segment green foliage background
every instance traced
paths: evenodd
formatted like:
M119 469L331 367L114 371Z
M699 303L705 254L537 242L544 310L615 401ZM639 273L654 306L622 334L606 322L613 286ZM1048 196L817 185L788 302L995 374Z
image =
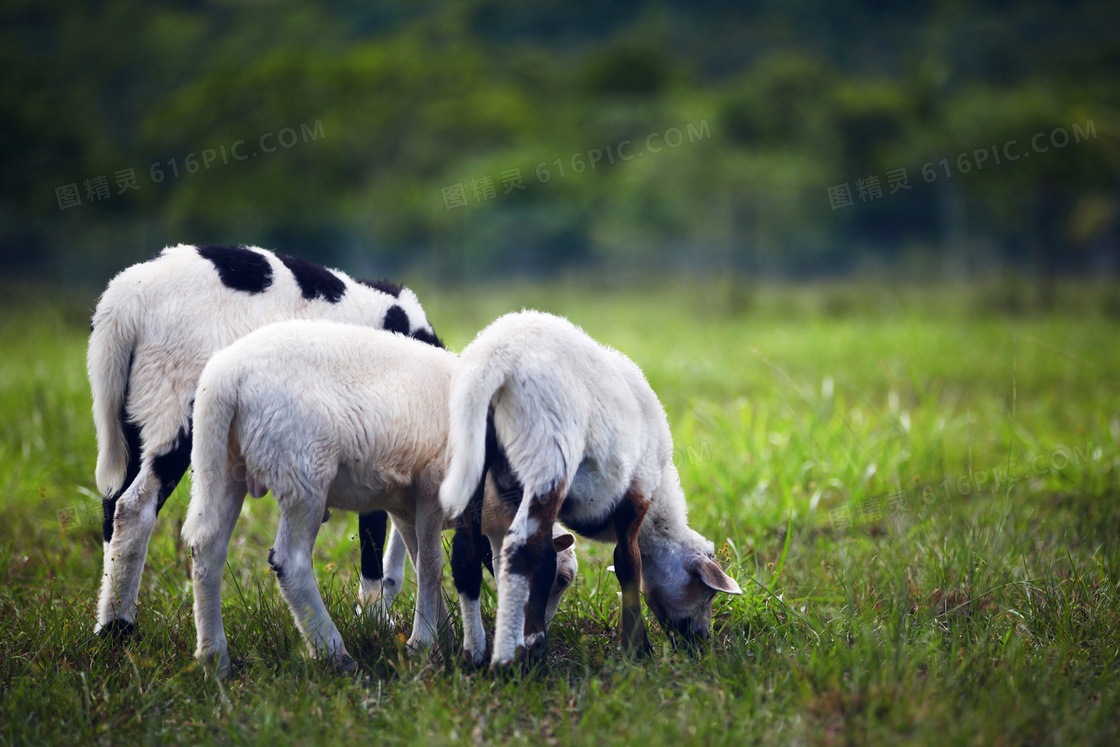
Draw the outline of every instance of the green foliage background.
M598 271L720 271L813 274L890 269L961 276L1004 264L1039 273L1116 268L1119 262L1120 5L1102 2L845 2L731 3L468 0L461 2L83 2L7 0L0 15L0 265L13 274L35 273L98 284L115 270L175 242L257 243L376 274L422 267L426 276L448 279L590 267ZM711 137L573 174L573 156L630 140L633 154L649 135L704 122ZM975 163L974 151L1017 141L1011 152L1028 151L1032 135L1091 122L1095 137L1011 161ZM252 158L261 135L319 124L323 137ZM243 140L245 161L219 160L190 174L186 160ZM861 203L854 182L875 175L883 183L884 197ZM54 188L76 183L84 204L60 211ZM848 182L856 204L833 211L827 189ZM112 196L90 203L83 181L106 175ZM913 189L889 195L886 172L906 168ZM496 181L496 197L476 201L469 182L487 175ZM499 172L520 168L527 189L504 194ZM469 205L447 210L441 189L462 183ZM114 172L134 168L139 189L117 194ZM963 152L972 163L965 174L955 160ZM925 164L933 164L934 183L921 179ZM536 176L539 164L551 172L547 184Z

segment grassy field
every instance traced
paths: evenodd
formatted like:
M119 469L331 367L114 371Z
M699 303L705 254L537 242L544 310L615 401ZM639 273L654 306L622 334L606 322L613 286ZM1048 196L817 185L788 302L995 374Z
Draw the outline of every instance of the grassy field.
M265 562L279 512L269 498L248 502L235 535L225 586L225 613L232 654L247 663L239 678L222 686L206 679L191 658L194 636L184 549L177 540L189 490L182 484L161 515L142 588L138 638L121 647L91 637L101 556L100 510L93 478L95 448L84 362L90 294L54 302L7 297L0 311L0 741L9 744L183 742L681 744L1114 744L1120 741L1120 314L1116 288L1060 287L1056 306L1036 310L1024 288L997 286L953 290L876 286L767 289L667 284L640 290L561 285L447 292L430 289L421 295L438 332L457 350L498 313L529 305L568 315L594 336L628 353L643 367L669 413L694 526L716 542L722 560L746 593L717 601L714 643L699 658L673 652L649 614L654 657L631 662L618 649L616 581L607 571L609 547L580 543L581 574L553 626L548 663L510 680L467 671L459 664L456 631L440 657L411 658L402 651L410 614L389 625L355 619L356 517L336 513L319 536L316 571L331 611L363 673L356 679L336 677L309 659ZM489 630L495 605L492 593L483 600ZM411 589L396 602L402 614L411 608Z

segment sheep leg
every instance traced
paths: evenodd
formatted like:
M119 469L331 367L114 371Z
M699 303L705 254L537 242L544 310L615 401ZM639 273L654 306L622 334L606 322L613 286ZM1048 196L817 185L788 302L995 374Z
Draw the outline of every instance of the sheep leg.
M548 574L550 589L555 572L555 550L549 556L544 548L552 546L552 527L566 492L566 486L561 484L541 495L527 495L520 504L502 546L498 580L498 595L499 601L491 669L499 669L512 662L525 647L525 632L526 616L539 568L551 558L551 569Z
M105 516L103 527L104 539L103 575L99 594L98 619L95 631L99 636L128 636L135 628L135 609L150 539L158 513L181 479L189 463L192 436L188 430L182 430L177 441L161 454L143 461L134 479L119 497L107 499L102 503Z
M530 659L543 659L546 651L546 636L548 624L546 613L550 594L555 581L557 565L557 554L552 541L551 526L547 541L543 543L537 567L531 582L529 598L526 606L525 629L525 645Z
M223 678L229 675L230 663L221 610L221 592L222 578L230 540L248 488L244 482L233 480L220 488L225 492L218 500L232 507L226 514L230 519L221 525L216 525L195 541L190 550L192 558L192 579L194 602L194 614L197 640L195 658L208 670ZM195 490L204 489L196 485Z
M383 562L383 597L386 610L391 605L396 596L403 587L407 549L402 533L394 522L390 536L388 546L385 551Z
M316 655L344 672L355 672L358 666L345 649L340 633L327 612L313 574L313 548L325 506L323 500L287 499L280 497L281 514L276 541L269 553L269 562L276 575L282 592L299 628Z
M420 582L419 575L419 566L418 562L419 550L416 525L402 520L397 516L392 516L394 525L403 544L406 548L408 557L418 575L417 584L417 602L420 602L419 591ZM440 625L447 620L448 612L441 593L438 597L438 620ZM442 551L440 557L441 564L440 572L442 576ZM441 511L440 529L442 532L442 513ZM440 537L440 546L442 549L442 541Z
M481 593L484 545L481 521L481 514L485 481L483 479L457 523L452 543L452 574L459 599L463 630L463 652L465 660L473 666L480 666L485 658L487 648L485 632L482 620L480 597Z
M392 604L403 583L405 545L399 532L394 525L386 549L386 531L388 527L388 513L379 510L359 515L359 539L361 554L361 574L358 613L372 612L386 620Z
M640 594L641 560L637 539L640 526L649 506L649 500L632 488L625 495L613 517L617 538L617 542L614 552L615 571L622 590L621 626L624 645L628 651L644 654L651 652L642 616Z
M441 591L443 562L442 533L444 518L438 500L438 494L417 499L416 513L414 561L417 574L417 595L412 634L407 644L412 651L421 651L429 649L437 643L439 626L446 617L446 610Z
M555 546L545 545L543 558L530 588L530 600L527 604L524 627L525 645L530 651L530 656L544 654L542 631L546 633L555 612L554 608L550 611L549 607L556 602L552 597L558 565L558 555L555 551ZM505 537L505 532L496 530L488 535L488 545L495 567L491 570L496 579L501 569L502 555L501 550ZM545 577L551 572L551 576L547 580L548 586L542 598L541 592ZM552 563L547 560L547 554L553 555ZM537 604L543 605L538 609Z

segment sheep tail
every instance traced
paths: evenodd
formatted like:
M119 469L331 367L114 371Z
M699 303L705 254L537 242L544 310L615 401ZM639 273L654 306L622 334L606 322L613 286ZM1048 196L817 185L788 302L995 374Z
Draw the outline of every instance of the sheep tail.
M231 454L231 444L235 443L235 435L230 433L237 408L237 387L229 384L230 378L213 375L217 356L204 371L197 390L194 407L194 434L191 459L193 466L191 498L181 533L183 541L192 548L200 543L218 541L223 538L228 542L239 515L244 496L244 488L234 500L230 489L236 481L231 469L239 454Z
M131 443L125 432L127 416L126 404L138 326L135 316L115 291L115 287L111 284L100 300L93 316L87 358L87 367L93 399L93 413L98 446L98 456L95 476L97 485L103 496L114 496L124 489L130 463L136 464L139 460L139 443Z
M484 476L486 461L486 443L487 419L492 399L504 385L512 372L512 363L504 360L502 356L492 355L479 358L462 357L451 382L448 444L450 452L450 461L447 474L440 488L440 502L446 516L451 519L459 517L466 508Z

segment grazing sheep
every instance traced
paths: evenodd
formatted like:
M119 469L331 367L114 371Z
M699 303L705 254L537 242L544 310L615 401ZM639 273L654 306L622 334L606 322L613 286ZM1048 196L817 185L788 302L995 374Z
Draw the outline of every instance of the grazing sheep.
M158 513L189 465L192 440L191 407L198 379L210 355L253 330L276 321L301 318L329 319L394 330L441 348L414 293L386 282L368 284L295 257L280 256L256 247L200 247L181 245L168 248L155 258L122 271L108 285L93 316L88 354L88 367L99 450L96 479L103 498L104 565L95 631L101 634L128 634L135 628L135 606L149 540ZM387 606L399 588L399 576L386 579L382 595L380 547L384 544L386 516L382 513L360 517L363 602Z
M316 654L346 670L355 666L323 604L312 571L313 544L325 512L331 508L359 511L386 510L391 514L417 570L418 588L410 648L423 649L432 645L442 616L442 530L449 525L439 504L438 489L446 470L449 384L458 358L452 353L396 335L357 326L293 320L259 329L214 355L200 377L194 409L193 489L182 536L192 550L198 660L224 674L230 663L221 614L221 582L228 546L246 492L258 497L271 490L281 514L276 541L268 556L294 618ZM495 496L466 525L497 533L503 515ZM464 610L478 618L464 621L469 658L476 659L481 616L477 608L464 603ZM571 554L571 535L560 534L549 546ZM574 554L564 567L574 567ZM233 465L245 465L242 474Z
M458 516L474 502L487 459L487 420L490 412L495 436L523 492L498 562L498 608L492 668L512 663L520 648L544 648L545 630L541 616L542 579L550 579L554 562L547 532L558 518L568 528L590 538L615 543L615 571L622 588L622 632L628 649L648 650L638 591L667 631L693 641L710 637L712 601L717 592L741 594L738 584L724 573L713 554L713 544L688 526L686 502L672 458L672 440L664 410L639 368L623 354L598 344L570 322L548 314L528 311L505 315L490 325L462 352L451 386L449 443L451 462L439 496L448 516Z

